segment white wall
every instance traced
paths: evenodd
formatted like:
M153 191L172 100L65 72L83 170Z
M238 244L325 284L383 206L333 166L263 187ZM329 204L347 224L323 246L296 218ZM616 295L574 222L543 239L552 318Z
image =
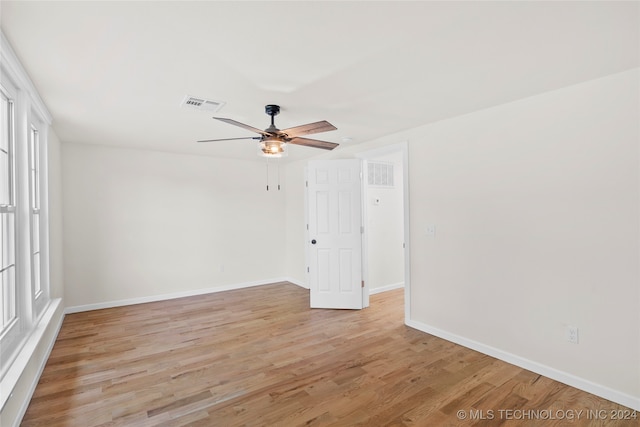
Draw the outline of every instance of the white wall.
M614 398L640 407L639 146L639 73L636 69L416 129L409 134L411 221L411 319L419 324L521 358L588 382L603 390L610 389ZM566 324L579 327L579 344L569 344L564 338ZM430 223L438 226L435 239L420 232Z
M636 69L385 137L356 147L341 147L324 158L352 157L354 153L409 140L409 171L411 248L410 325L489 353L634 408L640 409L640 118L640 71ZM288 222L288 245L287 275L305 277L299 266L304 263L303 223ZM293 216L301 214L303 187L291 187L287 197L287 213ZM579 344L570 344L564 339L567 324L579 327ZM291 164L287 179L302 177L303 164ZM436 224L435 239L423 233L429 224Z
M305 219L305 167L306 161L287 163L284 176L285 180L284 189L286 196L286 227L285 236L286 240L285 257L285 275L298 284L302 286L308 286L307 281L305 252L306 248Z
M403 247L404 231L402 152L396 152L367 158L368 161L377 161L392 164L394 169L394 187L384 187L367 185L365 205L366 215L367 257L369 290L374 291L403 284L404 280L404 251Z
M255 161L244 161L115 148L93 145L64 143L63 147L64 227L65 232L64 255L66 306L73 307L196 291L204 289L248 283L283 277L285 248L284 217L284 191L265 191L265 166Z

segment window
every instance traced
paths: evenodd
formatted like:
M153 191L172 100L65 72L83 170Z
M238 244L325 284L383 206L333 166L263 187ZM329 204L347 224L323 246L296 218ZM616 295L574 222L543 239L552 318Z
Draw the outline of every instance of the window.
M0 52L0 141L0 408L8 397L7 392L19 377L24 358L20 356L29 339L37 335L37 325L50 305L47 244L48 238L46 168L47 136L50 117L40 103L29 81L17 71L21 67L8 65L13 59L6 57L10 50L2 48ZM5 46L5 39L0 36L0 47Z
M33 295L36 300L42 295L41 274L40 243L40 160L40 147L39 132L33 124L30 130L30 142L29 146L30 156L30 191L31 213L31 247L32 269L32 275Z
M51 300L48 255L49 237L47 167L48 139L51 117L1 31L0 32L0 413L14 392L21 390L15 387L22 381L27 384L32 373L27 367L41 342L54 314L59 312L61 299Z
M16 323L17 311L16 269L15 254L15 214L16 210L15 199L15 174L14 151L14 104L8 93L4 88L0 87L0 238L1 242L0 255L0 279L1 283L0 302L0 339L8 335L12 327Z

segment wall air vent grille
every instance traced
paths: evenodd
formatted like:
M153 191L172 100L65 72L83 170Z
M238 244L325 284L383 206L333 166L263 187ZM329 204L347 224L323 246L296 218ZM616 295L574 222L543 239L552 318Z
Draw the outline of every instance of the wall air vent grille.
M368 162L368 185L372 186L385 187L394 187L394 167L393 163L381 162Z
M196 97L187 95L182 102L181 107L198 110L200 111L215 112L219 111L225 104L224 102L211 100L199 97Z

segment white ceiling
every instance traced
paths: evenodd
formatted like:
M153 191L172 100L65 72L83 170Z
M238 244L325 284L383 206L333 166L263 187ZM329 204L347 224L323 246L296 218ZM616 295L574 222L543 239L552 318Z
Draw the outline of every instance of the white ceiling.
M309 137L350 145L422 125L640 66L639 2L253 2L18 2L0 1L1 27L53 116L55 132L63 142L100 144L206 155L258 159L253 141L238 141L197 144L198 139L254 136L249 132L211 119L212 114L179 108L186 94L227 102L218 114L263 129L270 123L263 105L278 104L283 108L275 123L280 129L326 119L339 129ZM320 154L318 149L295 146L290 148L290 160ZM342 143L344 137L352 138L354 142Z

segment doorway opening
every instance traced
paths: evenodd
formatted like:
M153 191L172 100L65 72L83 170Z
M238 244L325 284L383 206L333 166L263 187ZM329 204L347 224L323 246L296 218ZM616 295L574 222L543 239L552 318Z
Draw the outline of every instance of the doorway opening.
M363 187L362 200L364 232L362 245L363 251L363 278L366 284L365 305L368 306L368 296L374 294L400 288L404 289L405 321L409 319L410 303L410 283L409 278L410 268L409 246L408 177L408 144L404 142L356 154L363 162Z

